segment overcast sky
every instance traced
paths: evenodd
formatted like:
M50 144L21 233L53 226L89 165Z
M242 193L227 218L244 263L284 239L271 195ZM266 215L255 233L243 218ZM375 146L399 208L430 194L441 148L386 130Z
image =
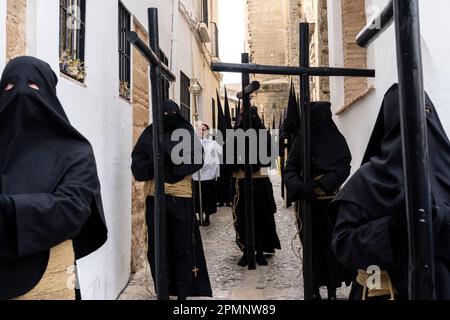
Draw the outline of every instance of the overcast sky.
M241 55L245 49L245 15L244 11L245 9L244 0L219 0L219 24L220 58L222 62L227 62L240 63ZM241 83L241 78L240 74L234 74L224 73L224 84L233 83Z

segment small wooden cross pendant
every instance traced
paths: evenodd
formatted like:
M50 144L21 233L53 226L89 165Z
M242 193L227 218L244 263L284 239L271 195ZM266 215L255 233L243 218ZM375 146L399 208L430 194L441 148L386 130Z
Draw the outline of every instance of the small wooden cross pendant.
M195 266L193 270L192 270L196 278L198 277L198 273L199 269Z

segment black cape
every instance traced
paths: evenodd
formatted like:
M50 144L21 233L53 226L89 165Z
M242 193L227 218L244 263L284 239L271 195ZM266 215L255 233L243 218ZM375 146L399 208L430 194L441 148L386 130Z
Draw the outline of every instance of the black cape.
M33 57L19 57L9 62L4 71L0 84L0 193L10 201L9 210L3 212L4 229L0 228L0 299L10 299L25 294L35 287L42 277L47 267L50 249L69 239L73 240L76 259L83 258L101 247L107 239L107 230L104 217L99 182L94 155L91 145L77 130L72 127L56 95L57 78L48 64ZM8 83L14 83L14 88L9 91L4 91ZM29 83L36 83L40 89L36 90L29 87Z
M174 184L199 171L203 166L203 148L191 124L182 116L176 103L167 99L164 103L164 151L165 155L164 172L164 178L166 183ZM184 244L185 250L192 250L192 265L184 266L184 261L172 261L177 254L170 250L168 255L170 268L169 275L169 286L170 294L175 296L179 294L176 283L177 279L175 265L181 263L188 273L196 266L199 270L199 276L194 278L190 286L189 296L212 296L212 292L205 259L200 231L194 211L194 199L175 198L166 196L166 208L168 216L168 227L172 225L175 229L167 232L183 233L187 231L192 235L192 243ZM143 182L154 180L153 135L153 125L150 125L143 133L137 143L132 154L132 171L136 180ZM180 164L175 164L172 160L171 156L175 151L176 146L181 142L185 142L182 137L176 141L172 141L173 131L184 129L189 140L183 151L179 153L186 161ZM149 230L153 230L153 217L154 197L148 197L147 202L147 218ZM155 280L155 265L154 260L153 237L149 236L149 250L148 254L153 277ZM180 225L175 223L171 224L176 216L185 217L187 221L193 221L183 226L182 230L176 230ZM180 243L177 247L184 245Z
M377 265L389 271L392 280L401 297L407 297L408 275L408 253L406 220L400 225L400 229L391 229L394 221L398 221L398 216L406 219L402 146L400 130L399 89L397 83L387 91L361 167L350 180L331 206L331 218L337 221L333 239L333 249L342 263L353 269L364 269L371 265ZM427 116L426 116L428 140L430 155L430 173L433 204L433 231L435 243L435 272L436 294L439 299L450 299L450 181L450 143L443 128L436 110L428 95L426 95Z
M331 104L327 102L313 102L311 106L311 166L313 178L319 178L320 188L327 194L332 196L346 180L350 174L351 154L346 141L332 119ZM331 289L341 286L342 282L352 282L352 274L341 266L331 250L331 245L333 226L328 216L328 206L331 200L317 200L311 201L313 245L312 243L313 257L314 279L315 288L326 286ZM289 202L300 199L292 199L291 195L295 194L298 187L302 182L301 176L303 159L302 154L302 140L298 138L290 153L285 172L285 181L290 199Z

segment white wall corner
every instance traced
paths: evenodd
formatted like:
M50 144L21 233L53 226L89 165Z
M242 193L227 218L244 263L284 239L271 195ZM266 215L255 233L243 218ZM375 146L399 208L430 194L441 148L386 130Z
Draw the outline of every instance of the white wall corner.
M344 63L343 51L342 20L342 13L341 0L328 0L328 31L329 35L328 39L329 43L329 63L330 67L343 67ZM330 77L330 97L334 111L343 106L345 101L344 84L344 77Z

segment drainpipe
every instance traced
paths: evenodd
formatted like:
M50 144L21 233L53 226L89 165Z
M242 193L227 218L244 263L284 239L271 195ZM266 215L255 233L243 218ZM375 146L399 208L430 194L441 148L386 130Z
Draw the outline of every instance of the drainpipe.
M178 62L176 54L177 52L177 37L179 17L178 10L179 4L179 0L172 0L172 21L171 40L170 63L170 68L173 74L175 74L178 78ZM176 99L177 85L172 85L172 96L175 101Z

